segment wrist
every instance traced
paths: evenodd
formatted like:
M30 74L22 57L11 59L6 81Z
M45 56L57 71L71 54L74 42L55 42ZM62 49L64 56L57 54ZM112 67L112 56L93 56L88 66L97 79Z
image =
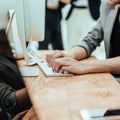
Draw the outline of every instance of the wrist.
M79 46L76 46L72 47L72 48L69 52L69 56L74 59L76 60L80 60L86 58L86 51L83 47Z

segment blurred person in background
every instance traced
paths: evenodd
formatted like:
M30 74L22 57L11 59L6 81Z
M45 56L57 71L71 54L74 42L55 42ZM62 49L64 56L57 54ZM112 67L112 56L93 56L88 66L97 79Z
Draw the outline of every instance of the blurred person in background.
M71 7L69 9L67 14L65 18L66 22L65 20L67 27L67 34L65 39L64 37L64 40L65 42L67 38L66 49L67 49L71 48L73 45L86 35L86 33L92 29L93 23L94 25L99 16L99 12L100 0L72 0L72 2L70 4ZM66 8L67 9L68 9L67 5Z
M49 44L53 45L52 46L52 49L57 50L55 49L62 50L64 49L63 44L61 30L61 16L62 18L61 10L66 4L70 3L71 0L47 0L46 12L45 31L45 39L44 41L39 43L39 49L49 49Z

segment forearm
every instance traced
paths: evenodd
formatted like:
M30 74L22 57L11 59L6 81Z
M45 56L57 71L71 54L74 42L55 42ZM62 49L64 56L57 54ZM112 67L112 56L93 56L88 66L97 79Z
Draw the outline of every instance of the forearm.
M114 58L102 60L98 60L86 62L86 68L88 73L96 73L105 72L109 72L115 74L120 74L120 57L116 57Z
M4 80L0 78L0 105L3 110L10 113L12 117L14 116L18 113L31 107L31 103L29 97L25 88L18 90L16 90L10 86L11 85L6 84Z
M0 105L4 111L8 111L16 105L15 96L15 89L12 88L12 87L8 85L0 78Z
M102 26L100 18L97 22L97 23L94 27L83 39L78 42L78 46L73 47L68 53L73 59L80 60L90 56L92 52L96 49L97 46L99 46L103 38L103 33Z
M74 48L70 48L72 49L68 51L68 55L71 57L76 60L80 60L86 58L86 51L83 47L77 46L72 47Z
M22 89L17 91L16 94L16 98L17 106L24 109L31 107L31 103L27 92L26 88L24 88Z
M77 60L81 60L82 59L90 56L91 54L96 48L97 47L99 46L103 39L103 29L102 24L100 18L96 23L96 24L93 28L84 38L79 41L78 41L77 45L80 46L76 48L74 47L72 48L70 52L71 54L71 56ZM74 54L74 53L78 53L79 54ZM81 46L83 47L80 47Z

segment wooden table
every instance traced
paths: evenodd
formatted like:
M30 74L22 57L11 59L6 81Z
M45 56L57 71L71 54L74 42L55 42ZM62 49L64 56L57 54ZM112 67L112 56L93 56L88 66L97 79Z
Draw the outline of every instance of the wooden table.
M40 76L36 77L24 77L24 80L33 105L33 107L32 111L36 114L34 119L31 120L81 120L81 118L79 113L81 109L96 108L120 108L120 86L118 82L110 75L112 74L107 73L80 75L76 75L72 77L45 77L41 70L40 71ZM24 61L20 61L18 63L20 62L20 64L24 64ZM29 119L25 119L23 120L27 120Z

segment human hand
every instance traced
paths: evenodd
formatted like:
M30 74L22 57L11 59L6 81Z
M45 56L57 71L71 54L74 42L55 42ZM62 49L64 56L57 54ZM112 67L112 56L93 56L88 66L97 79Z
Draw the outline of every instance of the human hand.
M49 66L53 66L54 64L54 60L58 58L68 57L68 55L63 52L56 50L55 52L48 54L46 54L46 61L48 62Z
M69 57L61 57L63 58L58 58L54 60L54 64L52 64L53 71L64 73L65 72L76 74L85 74L89 72L88 69L89 68L88 65L87 66L85 62L81 62L76 60Z
M26 111L23 111L17 114L12 120L21 120L25 115L28 111L29 110L24 110Z

